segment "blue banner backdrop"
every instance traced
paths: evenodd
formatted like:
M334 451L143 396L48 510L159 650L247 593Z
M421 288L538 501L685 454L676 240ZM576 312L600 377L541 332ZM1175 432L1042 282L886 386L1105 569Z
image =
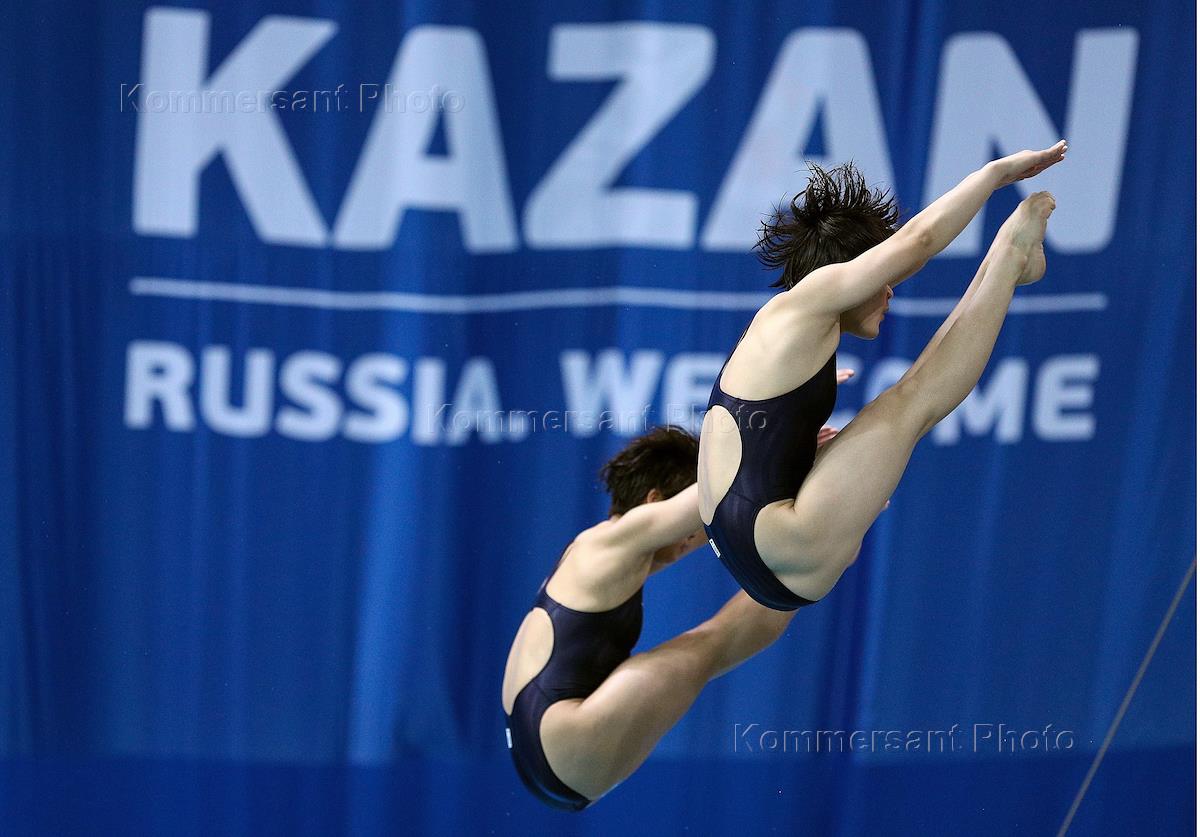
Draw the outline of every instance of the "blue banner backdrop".
M254 0L181 6L37 1L8 8L0 22L0 231L0 806L7 833L614 833L1045 833L1058 828L1195 553L1195 12L1188 2L958 4L945 2L487 4ZM839 394L839 422L902 373L967 283L993 232L1026 188L1056 192L1046 281L1021 292L980 388L924 442L859 561L828 599L800 614L778 645L711 687L636 776L576 818L542 809L519 786L506 754L498 690L508 644L538 584L573 533L605 515L596 468L647 422L696 422L718 367L770 281L749 253L760 214L803 184L803 160L854 160L914 211L994 154L1047 145L1063 135L1073 144L1069 161L1037 181L1002 191L952 248L901 289L880 340L847 342L841 360L860 372ZM1181 833L1194 823L1195 606L1190 587L1074 820L1079 833ZM706 619L736 588L707 551L652 579L644 647Z

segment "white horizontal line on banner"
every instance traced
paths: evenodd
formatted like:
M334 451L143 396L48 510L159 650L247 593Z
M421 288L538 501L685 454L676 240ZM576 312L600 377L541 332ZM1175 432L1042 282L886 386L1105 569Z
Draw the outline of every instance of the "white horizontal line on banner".
M451 295L399 292L360 292L188 280L154 277L133 277L128 288L133 295L351 311L389 311L437 314L493 313L544 309L625 306L688 310L757 311L770 297L771 293L702 291L622 286ZM1058 313L1105 310L1108 298L1102 293L1017 295L1012 302L1010 313ZM889 314L916 317L944 316L952 310L958 298L895 298L891 301Z

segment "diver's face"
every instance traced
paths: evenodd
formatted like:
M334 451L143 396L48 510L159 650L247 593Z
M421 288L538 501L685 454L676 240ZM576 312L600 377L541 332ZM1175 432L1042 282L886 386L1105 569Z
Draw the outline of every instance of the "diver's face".
M842 330L864 339L873 339L878 336L881 323L890 305L890 301L894 294L891 286L885 286L878 294L855 307L843 313L841 317L841 326Z

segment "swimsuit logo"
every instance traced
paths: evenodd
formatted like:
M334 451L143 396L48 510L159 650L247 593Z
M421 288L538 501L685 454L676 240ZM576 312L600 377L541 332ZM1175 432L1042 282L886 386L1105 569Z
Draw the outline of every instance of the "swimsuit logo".
M715 553L718 557L722 556L719 549L712 538L709 538L709 543Z

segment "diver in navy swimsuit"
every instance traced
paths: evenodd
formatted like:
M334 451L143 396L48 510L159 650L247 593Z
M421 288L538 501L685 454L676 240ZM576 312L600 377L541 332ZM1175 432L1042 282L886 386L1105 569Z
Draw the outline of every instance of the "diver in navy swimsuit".
M528 790L550 806L576 811L586 807L591 801L562 782L550 767L541 744L540 728L542 717L549 706L566 699L585 698L594 692L616 667L630 657L642 628L642 588L614 609L598 612L579 612L563 605L547 595L544 581L533 604L548 613L553 629L554 648L544 667L518 694L507 722L509 745L517 771Z
M767 647L783 633L797 607L822 597L857 554L862 537L894 488L918 439L967 396L984 369L1016 286L1039 280L1046 270L1042 241L1054 201L1046 192L1032 195L1006 220L962 299L902 380L870 403L837 437L820 428L833 406L835 351L842 332L874 338L893 290L959 234L995 188L1032 176L1063 159L1065 142L1041 152L1022 152L986 165L899 230L892 200L867 188L862 176L848 165L828 173L815 167L808 188L766 225L759 250L767 264L785 268L779 284L787 289L761 308L718 376L702 431L697 484L697 440L682 431L664 427L633 441L602 470L612 501L609 518L576 535L519 628L506 664L502 694L508 741L518 773L536 796L553 805L579 811L629 776L691 705L706 683ZM703 543L702 522L722 560L744 588L708 621L646 652L630 656L641 626L641 590L647 577Z
M831 355L822 368L798 388L777 397L757 401L734 398L721 390L720 379L714 384L708 407L721 406L736 419L741 440L742 457L735 479L717 506L712 521L705 527L714 551L742 587L760 604L780 610L791 610L814 602L793 593L769 570L758 556L753 525L759 512L770 503L795 497L816 456L818 433L832 413L836 396L835 356Z
M764 223L758 246L761 261L784 272L774 284L784 289L759 310L716 379L702 429L699 474L700 511L712 548L746 592L766 607L787 611L820 600L857 556L864 536L896 487L917 441L970 394L987 364L1016 287L1040 280L1046 267L1042 243L1054 200L1046 191L1028 196L1000 229L966 292L910 369L855 417L831 443L817 452L817 433L835 405L835 353L843 333L869 339L876 337L896 286L911 276L960 234L995 189L1034 176L1065 158L1065 141L1039 152L1025 151L988 163L901 227L893 197L870 187L851 163L826 171L812 164L808 186Z
M506 666L502 694L507 740L517 772L529 790L544 803L568 810L580 811L633 772L689 707L707 682L775 642L793 615L765 608L740 591L708 621L652 649L630 656L642 626L642 589L647 577L704 544L695 480L698 445L694 436L674 428L660 428L632 442L606 465L602 473L612 499L610 517L578 534L542 585L515 638ZM836 432L827 427L823 439Z

